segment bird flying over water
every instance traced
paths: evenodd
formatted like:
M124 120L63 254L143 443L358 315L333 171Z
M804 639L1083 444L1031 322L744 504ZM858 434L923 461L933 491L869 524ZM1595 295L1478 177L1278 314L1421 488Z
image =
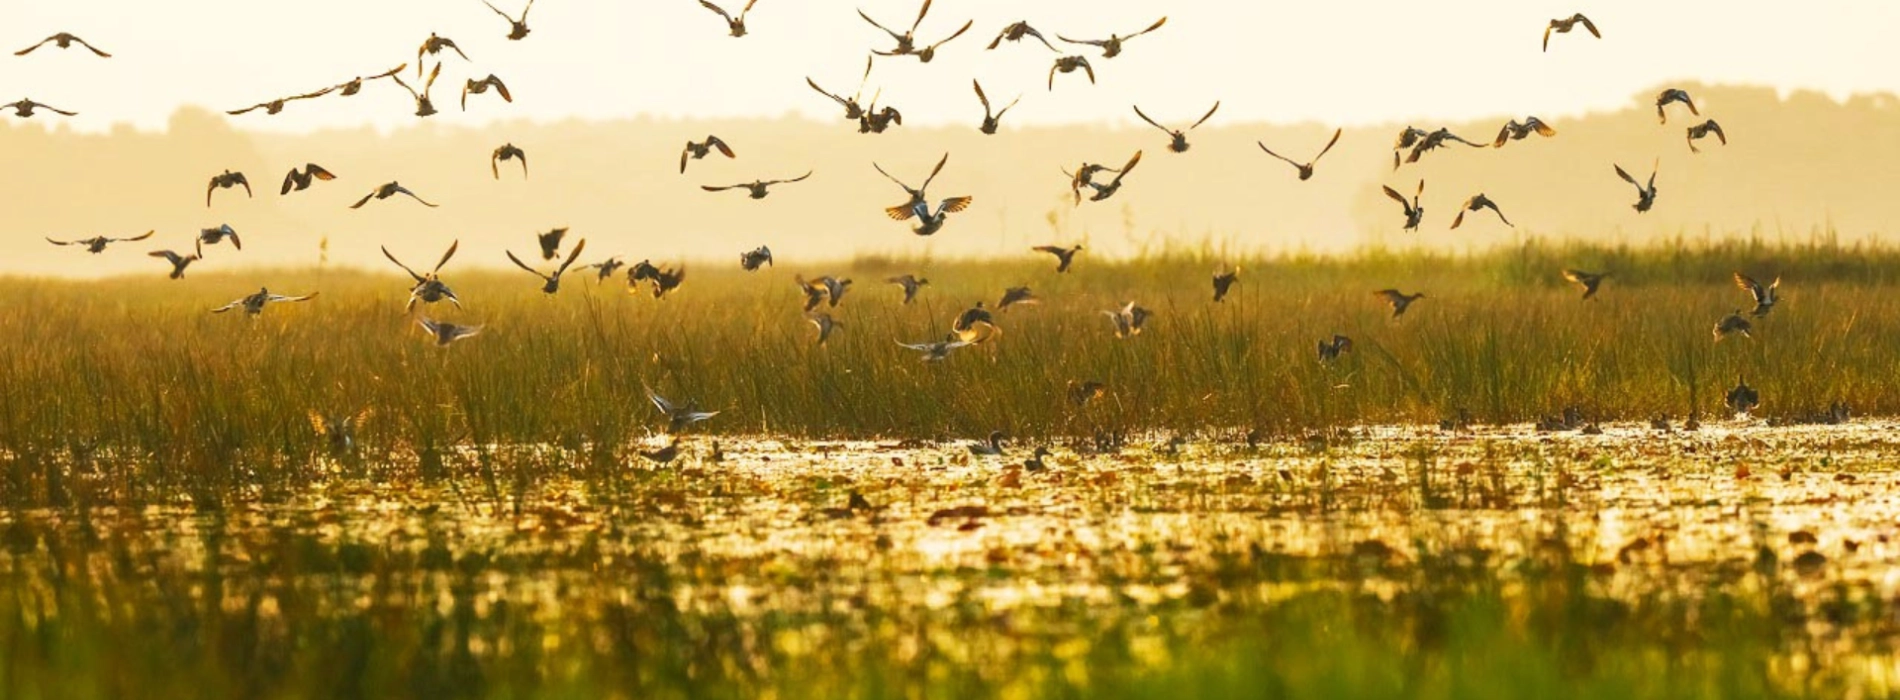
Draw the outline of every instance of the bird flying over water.
M1168 134L1171 140L1168 149L1177 153L1183 153L1189 150L1190 146L1186 137L1187 132L1194 130L1208 120L1221 107L1218 100L1203 117L1184 130L1176 130L1163 126L1147 116L1138 106L1134 106L1134 110L1142 120Z
M676 404L662 397L649 387L645 387L649 400L661 414L668 418L668 432L678 432L697 423L702 422L718 415L721 411L699 411L696 400L690 400L683 405Z
M49 43L60 49L68 49L75 43L90 51L97 56L103 58L111 58L110 54L99 49L79 37L67 32L60 32L46 38L37 43L15 52L15 56L26 56L41 47Z
M1070 39L1057 34L1060 40L1073 44L1095 46L1103 50L1102 58L1111 59L1122 53L1123 43L1129 40L1154 31L1162 27L1167 21L1167 17L1164 16L1149 27L1138 32L1125 36L1112 34L1105 40L1082 40Z
M1299 180L1305 181L1311 178L1314 173L1314 165L1321 158L1337 143L1343 133L1343 129L1336 129L1335 133L1329 141L1312 160L1305 163L1300 163L1279 154L1268 148L1261 142L1257 142L1258 146L1269 155L1284 161L1297 168Z
M1547 52L1550 38L1553 33L1568 33L1579 23L1593 36L1600 39L1601 35L1594 23L1580 12L1568 18L1552 19L1545 30L1543 37L1542 50Z
M301 191L307 189L317 180L328 181L335 179L335 175L318 164L308 163L301 169L293 167L286 175L280 190L280 196L286 195L292 191Z

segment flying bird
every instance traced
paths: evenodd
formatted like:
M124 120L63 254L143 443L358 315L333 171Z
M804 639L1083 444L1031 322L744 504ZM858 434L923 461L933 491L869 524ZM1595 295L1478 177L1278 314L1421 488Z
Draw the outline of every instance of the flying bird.
M1184 130L1172 130L1156 122L1140 110L1139 106L1134 106L1134 110L1142 120L1168 134L1171 140L1168 149L1177 153L1183 153L1189 150L1190 146L1186 137L1186 133L1195 129L1211 118L1221 105L1218 100L1203 117Z
M1465 201L1450 228L1454 230L1460 227L1466 213L1489 209L1494 212L1505 225L1512 226L1495 202L1482 193L1478 193Z
M429 274L420 274L400 261L384 246L381 250L391 262L397 265L412 277L414 284L405 307L405 312L412 310L418 301L425 303L434 303L446 300L460 309L459 299L448 285L439 277L439 272L456 253L459 247L459 239L446 250Z
M168 277L173 280L183 279L187 268L193 263L202 259L202 244L199 243L192 254L184 255L171 250L151 251L148 256L166 259L173 267Z
M1000 328L995 325L992 313L984 307L984 303L979 300L970 308L963 311L953 320L951 337L973 344L982 343L1000 334Z
M684 174L689 160L703 159L715 150L730 159L736 157L730 146L716 135L708 135L703 142L688 141L685 146L680 157L680 173Z
M569 229L568 227L557 227L543 233L536 233L537 245L544 260L553 260L558 254L558 249Z
M645 389L650 401L662 415L668 419L668 432L677 432L718 415L719 411L706 412L698 410L697 400L690 400L683 405L676 404L660 396L649 387Z
M725 186L712 186L702 185L702 189L709 192L716 192L733 189L742 189L747 190L751 199L757 200L765 198L769 194L768 188L773 185L793 183L802 181L812 176L812 170L796 178L777 180L764 180Z
M853 280L847 278L842 279L827 275L808 281L800 275L795 275L795 283L807 294L804 311L810 311L826 301L830 307L836 307L847 292Z
M762 245L755 249L741 254L740 261L742 269L749 272L758 270L762 266L774 266L773 252L766 246Z
M735 38L744 37L747 33L747 27L745 23L746 16L758 0L749 0L736 18L730 14L724 9L707 0L700 0L701 5L717 14L727 22L730 36Z
M1349 337L1335 333L1330 339L1320 340L1317 345L1318 356L1321 362L1335 361L1342 353L1352 351L1353 343Z
M1373 292L1373 296L1380 299L1392 309L1392 318L1397 319L1401 317L1413 302L1425 298L1425 294L1421 292L1407 295L1395 289L1385 289Z
M221 313L240 308L249 316L258 316L267 304L274 303L283 303L307 301L318 296L314 292L308 295L300 296L288 296L270 293L267 288L260 288L259 292L240 298L220 307L212 309L212 313Z
M217 245L228 237L232 242L233 246L241 251L242 245L238 232L227 224L222 224L218 227L201 229L198 238L198 242L203 245Z
M859 133L868 133L879 134L883 133L893 124L902 125L902 114L895 108L888 105L881 109L877 109L877 98L881 96L881 90L873 99L859 119Z
M1304 181L1309 180L1314 172L1314 166L1338 141L1343 133L1343 129L1336 129L1335 133L1329 141L1312 160L1305 163L1300 163L1279 154L1268 148L1261 142L1257 142L1258 146L1269 155L1284 161L1297 168L1299 180Z
M987 47L987 50L994 50L1004 41L1016 42L1028 37L1032 37L1041 42L1052 51L1058 51L1040 32L1032 27L1025 21L1019 21L1007 25Z
M961 339L957 333L950 333L942 341L921 343L905 343L897 341L898 346L923 353L922 362L940 362L946 360L953 350L975 344L970 341Z
M364 77L360 76L351 80L333 87L333 90L337 91L339 96L345 97L357 95L362 89L366 81L388 78L392 78L407 68L407 62L383 73L372 76Z
M1754 299L1755 307L1751 312L1751 316L1760 317L1766 316L1778 302L1778 288L1781 280L1778 276L1771 284L1764 286L1751 277L1740 272L1735 272L1732 277L1737 286L1748 293Z
M1552 19L1545 30L1543 37L1543 51L1547 52L1550 38L1553 33L1568 33L1579 23L1595 37L1600 39L1601 35L1594 23L1583 14L1578 13L1568 18L1558 19Z
M1687 106L1693 115L1699 116L1699 111L1693 100L1687 91L1675 87L1661 91L1655 101L1656 108L1660 123L1667 123L1667 115L1664 109L1668 104L1679 102Z
M437 347L446 347L457 341L472 337L480 333L484 327L480 325L463 325L437 321L424 317L418 317L418 324L426 332L432 336Z
M1595 273L1574 269L1566 269L1561 272L1564 279L1577 285L1584 290L1581 299L1588 300L1596 295L1603 281L1608 277L1610 273Z
M1441 128L1425 134L1413 145L1410 154L1405 158L1405 163L1416 163L1426 153L1434 150L1442 146L1449 141L1456 141L1472 147L1482 147L1486 144L1474 142L1455 135L1446 128Z
M466 111L467 97L472 94L486 94L491 87L505 102L512 103L512 95L505 84L497 75L490 74L480 80L472 79L466 80L461 97L461 110Z
M390 76L393 81L410 93L417 106L415 115L419 117L427 117L438 113L429 94L435 81L440 74L441 64L438 62L419 92L405 82L397 75Z
M1111 59L1119 55L1125 41L1150 33L1162 27L1168 19L1164 16L1149 27L1136 33L1124 36L1111 34L1108 39L1100 40L1078 40L1066 38L1058 34L1058 39L1072 44L1096 46L1103 49L1102 58Z
M1218 270L1212 275L1213 301L1222 302L1238 279L1240 268L1237 266L1230 270Z
M979 130L985 135L994 135L998 130L1001 118L1021 100L1020 95L999 111L991 112L991 104L978 81L973 80L973 85L976 93L985 110L985 116Z
M1032 251L1046 253L1052 255L1057 259L1058 265L1056 269L1057 273L1067 273L1072 264L1075 255L1085 249L1080 244L1069 248L1050 245L1032 247Z
M1424 188L1424 181L1420 180L1416 194L1409 200L1389 186L1382 186L1383 191L1386 195L1402 205L1406 219L1403 230L1416 231L1421 224L1424 212L1419 200Z
M469 60L466 55L453 40L438 35L432 32L429 38L424 41L419 48L417 56L418 68L418 77L422 76L422 60L425 55L439 56L443 49L452 50L465 61ZM439 72L441 63L439 59L436 68Z
M1142 332L1145 323L1152 315L1151 311L1130 300L1117 310L1105 311L1101 312L1113 322L1117 338L1126 338L1138 335Z
M1093 189L1094 193L1089 197L1090 201L1102 201L1108 199L1118 192L1123 183L1124 178L1129 175L1141 159L1142 151L1137 151L1123 167L1116 171L1116 177L1109 183L1105 185L1097 182L1083 180L1079 171L1072 185L1086 186ZM1080 187L1078 186L1073 188L1079 191Z
M920 278L908 273L903 275L886 278L885 283L898 285L902 288L904 304L910 304L914 299L920 288L929 284L929 280L925 278Z
M373 199L378 200L384 200L399 194L406 195L429 207L434 208L440 206L423 199L418 195L402 186L398 182L393 181L380 185L350 206L351 210L360 208Z
M663 270L653 268L649 278L654 284L652 294L655 299L662 299L669 293L681 285L686 275L684 264L676 270L671 268Z
M210 208L212 195L216 190L232 188L242 186L246 192L248 198L252 196L250 184L242 172L233 172L228 169L210 179L206 193L206 207Z
M230 115L241 115L259 109L265 110L265 115L275 115L280 113L288 103L296 100L313 99L327 94L336 88L331 87L314 92L279 98L247 107L225 112Z
M1738 376L1737 385L1726 393L1724 402L1726 407L1735 414L1746 415L1759 406L1759 394L1757 390L1747 385L1744 379Z
M1526 139L1532 132L1545 137L1551 137L1556 135L1557 131L1535 116L1529 116L1521 123L1514 119L1502 127L1496 139L1491 145L1495 148L1501 148L1509 141Z
M1082 56L1061 56L1056 59L1048 75L1048 90L1052 91L1054 78L1059 73L1067 74L1073 72L1079 68L1085 71L1091 85L1095 84L1096 80L1092 67L1087 59Z
M528 176L528 157L524 150L516 146L510 142L496 148L491 154L491 173L495 179L499 180L499 162L518 160L522 167L525 180Z
M315 180L328 181L335 179L335 175L318 164L308 162L301 170L293 167L286 175L280 190L280 196L285 195L292 191L301 191L310 187Z
M60 32L44 39L37 43L15 52L15 56L24 56L49 43L54 44L56 48L67 49L76 43L102 58L111 58L110 54L99 49L77 36L70 33Z
M922 4L918 17L909 30L901 34L886 27L872 19L861 10L857 12L866 22L890 35L898 44L894 49L887 51L873 51L874 55L893 56L914 55L923 63L929 63L934 57L936 49L967 32L973 24L973 20L969 21L949 37L920 49L917 45L915 33L931 7L932 0L925 0Z
M126 238L118 238L102 236L96 236L91 238L65 241L46 238L50 243L61 246L82 245L89 253L96 254L102 253L110 243L140 241L148 239L154 235L155 231L150 231L138 236Z
M1401 166L1402 152L1416 146L1423 139L1432 133L1423 129L1408 125L1401 132L1395 141L1394 146L1393 161L1395 170Z
M1614 165L1615 171L1619 177L1637 188L1639 199L1632 207L1639 213L1647 212L1652 208L1658 193L1655 181L1658 168L1654 166L1646 184L1639 183L1636 179L1618 165Z
M818 331L817 344L821 346L825 345L832 333L843 324L835 320L828 312L808 312L805 316L806 320L814 325Z
M1074 173L1062 168L1063 174L1069 178L1073 196L1077 205L1081 200L1081 189L1094 184L1094 179L1096 175L1103 172L1120 173L1121 170L1103 165L1083 162Z
M1738 308L1729 315L1722 318L1713 326L1713 333L1714 341L1718 343L1731 335L1738 334L1746 338L1751 338L1752 324L1742 316Z
M943 169L947 163L948 153L946 151L921 186L913 188L891 175L874 161L874 169L906 191L909 197L905 203L885 208L887 215L896 220L903 220L913 215L916 208L927 204L927 188L934 179Z
M507 257L519 267L533 274L542 279L544 283L542 290L545 294L553 295L559 291L561 278L573 264L584 249L586 241L582 239L576 245L562 264L551 274L545 274L523 262L510 251L505 251Z
M10 109L14 111L16 117L23 118L29 118L34 114L36 109L44 109L65 116L77 116L76 112L59 109L46 104L37 102L30 99L23 99L16 102L0 106L0 110Z
M581 270L595 270L597 277L597 284L604 283L606 279L616 274L619 269L625 266L625 262L616 256L601 262L581 266Z
M1026 305L1039 304L1041 299L1035 296L1029 287L1024 286L1006 288L996 308L1000 311L1006 311L1011 306L1021 304Z
M863 119L864 109L858 101L873 65L873 58L867 56L867 65L858 90L851 98L846 98L823 89L811 78L807 76L807 83L814 90L838 103L845 111L844 119L854 121Z
M506 38L514 42L523 39L531 32L527 24L527 16L532 7L534 0L528 0L519 18L514 17L510 15L484 0L484 4L497 14L508 21L512 27Z
M1700 124L1688 127L1686 131L1687 141L1692 152L1700 153L1700 151L1695 142L1699 139L1703 138L1712 133L1717 137L1722 145L1726 146L1728 142L1721 126L1715 120L1711 119Z

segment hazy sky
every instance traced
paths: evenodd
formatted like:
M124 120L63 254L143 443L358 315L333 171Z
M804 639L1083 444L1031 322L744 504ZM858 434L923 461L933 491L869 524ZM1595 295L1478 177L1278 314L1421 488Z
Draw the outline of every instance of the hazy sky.
M1164 121L1192 120L1216 100L1224 101L1219 120L1319 121L1346 125L1528 113L1549 117L1626 106L1636 90L1677 78L1820 89L1839 97L1853 92L1900 91L1900 46L1888 36L1900 22L1900 3L1881 0L1821 0L1803 3L1623 0L1481 0L1429 3L1352 0L1301 3L1201 0L938 0L918 35L931 42L973 18L977 24L925 66L910 59L882 59L870 82L917 124L979 120L968 81L980 77L994 100L1026 95L1010 123L1132 122L1131 101ZM891 40L856 17L856 7L900 29L915 18L915 0L757 0L745 39L728 38L722 21L693 0L538 0L528 19L534 33L522 42L506 41L507 24L477 0L61 0L6 3L3 38L9 53L56 31L71 31L116 54L110 61L48 47L26 57L0 56L0 88L83 114L64 123L90 131L123 121L155 129L181 104L231 109L415 61L416 45L433 30L457 40L475 63L450 58L436 89L440 123L468 124L515 118L710 117L837 116L836 107L803 85L807 75L838 91L854 90L867 52ZM1036 43L981 50L1003 25L1018 18L1077 39L1138 30L1166 14L1167 27L1129 43L1122 57L1095 61L1101 85L1091 88L1079 74L1059 77L1054 94L1043 87L1053 54ZM413 123L410 98L391 83L352 98L295 103L282 115L233 117L244 128L295 130ZM463 78L499 74L517 94L513 106L480 96L465 115L456 106ZM1553 37L1550 53L1538 52L1546 21L1582 10L1605 32L1601 41L1579 32ZM522 0L496 0L501 9L517 13Z

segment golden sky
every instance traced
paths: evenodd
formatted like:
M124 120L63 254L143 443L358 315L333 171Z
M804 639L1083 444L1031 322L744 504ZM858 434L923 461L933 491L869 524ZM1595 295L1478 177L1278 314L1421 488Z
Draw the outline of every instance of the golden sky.
M1131 102L1163 120L1190 120L1221 99L1223 121L1321 122L1349 126L1410 119L1443 120L1521 113L1560 117L1624 106L1635 89L1678 79L1816 89L1841 98L1855 92L1900 91L1900 47L1888 35L1900 22L1900 3L1848 0L1788 3L1629 0L1553 1L1491 0L1435 3L1376 1L1277 3L1221 0L937 0L919 37L943 37L969 19L976 25L927 65L898 58L882 63L870 82L920 126L969 120L971 78L981 78L994 97L1027 95L1009 121L1015 124L1132 123ZM680 118L832 116L834 107L802 84L807 75L838 89L854 88L866 51L890 40L855 16L858 7L889 25L907 26L918 8L914 0L760 0L749 17L750 37L730 39L721 20L692 0L539 0L528 18L534 33L520 43L505 40L507 24L477 0L176 0L66 0L7 3L5 41L24 46L56 31L72 31L117 55L113 60L50 50L0 61L0 83L15 92L83 114L62 124L93 131L124 121L155 130L183 104L228 110L414 61L416 45L433 30L456 40L475 62L447 62L437 102L454 103L462 79L496 73L519 97L513 106L484 100L465 114L451 107L432 121L476 125L504 119L618 118L644 114ZM1166 14L1168 26L1130 43L1121 58L1096 61L1102 82L1097 88L1065 80L1052 95L1043 88L1052 53L1036 44L981 50L1003 25L1018 19L1077 38L1136 31ZM271 118L255 113L233 120L242 128L294 131L325 127L397 127L414 121L406 94L386 83L355 99L305 102ZM1554 38L1549 54L1537 48L1546 21L1578 11L1589 14L1606 34L1600 41L1579 33ZM499 0L496 6L517 13L521 0Z

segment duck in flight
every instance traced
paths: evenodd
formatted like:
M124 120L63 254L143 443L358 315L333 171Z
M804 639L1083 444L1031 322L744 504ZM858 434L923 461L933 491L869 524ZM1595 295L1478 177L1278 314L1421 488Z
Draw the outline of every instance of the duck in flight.
M432 336L437 347L446 347L455 342L475 336L482 331L483 325L465 325L436 321L425 316L418 318L418 325L426 332Z
M1699 149L1696 145L1696 141L1703 138L1712 133L1718 138L1720 143L1725 146L1728 144L1725 133L1719 124L1715 120L1711 119L1702 123L1687 128L1686 137L1688 144L1692 152L1699 153Z
M149 257L164 258L173 266L168 278L174 280L183 279L186 270L192 263L202 259L202 244L198 243L193 253L188 255L178 253L171 250L161 250L148 253Z
M1401 204L1406 218L1403 230L1416 231L1421 224L1424 212L1419 200L1424 188L1424 181L1420 180L1418 188L1414 196L1409 200L1389 186L1381 187L1387 196Z
M409 298L405 306L405 312L412 311L417 302L434 303L446 300L460 309L459 299L448 285L439 277L439 271L456 253L459 247L459 239L446 250L429 274L420 274L400 261L384 246L381 250L387 258L411 276L414 282Z
M1168 134L1171 140L1168 149L1176 153L1185 153L1190 147L1186 136L1187 132L1194 130L1211 118L1221 105L1218 100L1203 117L1184 130L1175 130L1167 128L1147 116L1138 106L1134 106L1134 110L1142 120Z
M978 81L973 80L974 90L985 110L985 117L979 129L984 135L993 135L999 130L1000 120L1004 115L1020 101L1021 95L998 111L992 112L990 102Z
M1561 272L1564 279L1578 285L1583 291L1582 300L1589 300L1596 295L1603 281L1608 277L1610 273L1594 273L1576 269L1566 269Z
M1543 51L1547 52L1550 38L1553 33L1561 34L1570 32L1576 25L1581 24L1592 36L1600 39L1601 35L1595 24L1583 14L1578 13L1568 18L1551 19L1544 33L1542 46Z
M440 206L423 199L418 195L394 181L380 185L350 206L351 209L359 209L373 199L378 200L384 200L399 194L407 195L416 201L428 207L434 208Z
M96 236L91 238L65 241L49 238L45 238L49 242L60 246L83 245L88 253L96 254L103 253L109 244L117 242L129 242L146 240L154 235L156 231L150 231L138 236L126 238L118 238L102 236Z
M1000 311L1006 311L1010 307L1016 305L1031 305L1040 303L1041 299L1035 296L1029 287L1024 286L1006 288L996 308Z
M1314 173L1314 166L1338 141L1343 133L1343 129L1336 129L1335 133L1329 141L1312 160L1305 163L1300 163L1279 154L1268 148L1261 142L1257 142L1258 146L1269 155L1294 166L1298 172L1298 180L1303 181L1309 180Z
M65 32L60 32L46 38L37 43L15 52L15 56L26 56L41 47L50 43L60 49L69 49L73 44L77 44L90 51L97 56L103 58L110 58L111 54L101 50L75 35Z
M703 159L715 150L729 159L736 157L730 146L716 135L708 135L704 141L697 142L688 140L681 154L679 170L681 174L685 173L689 160Z
M1076 175L1075 179L1072 183L1072 188L1079 192L1081 186L1087 186L1095 191L1089 198L1090 201L1102 201L1108 199L1118 192L1122 185L1125 177L1129 175L1139 162L1143 152L1138 150L1122 168L1116 171L1116 176L1111 182L1104 184L1082 179L1080 170Z
M751 199L758 200L763 199L769 195L768 188L774 185L800 182L810 177L813 173L810 171L796 178L777 180L764 180L725 186L714 186L702 185L702 189L709 192L717 192L734 189L743 189L747 191Z
M1741 311L1738 309L1719 320L1714 326L1712 330L1714 341L1718 343L1731 336L1737 334L1746 338L1752 338L1752 323L1741 315Z
M963 339L956 333L950 333L941 341L921 343L904 343L900 341L896 341L899 346L922 353L922 362L940 362L946 360L951 352L959 348L970 346L973 342Z
M1022 40L1026 37L1032 37L1042 43L1052 51L1058 51L1044 36L1025 21L1017 21L1006 26L988 46L986 50L995 50L1003 41L1017 42Z
M503 81L497 75L490 74L480 80L472 79L466 80L461 97L461 111L466 111L467 97L472 94L485 94L492 88L505 102L512 103L511 93Z
M1091 85L1095 85L1096 79L1092 67L1086 58L1082 56L1061 56L1056 59L1048 75L1048 90L1052 91L1054 78L1059 73L1067 74L1079 69L1084 70Z
M819 86L813 79L807 76L807 83L814 90L838 103L845 111L844 119L853 121L862 120L866 112L858 100L870 73L874 59L867 57L867 64L858 91L850 98L846 98L828 91Z
M316 293L300 296L288 296L271 293L267 288L260 288L259 292L240 298L220 307L212 309L212 313L221 313L241 308L247 315L255 317L260 314L267 305L273 303L285 303L306 301L317 297Z
M1658 193L1656 182L1656 174L1659 168L1653 165L1652 173L1645 184L1640 183L1631 175L1618 165L1614 165L1616 174L1637 189L1639 200L1632 205L1636 212L1643 213L1648 211L1652 208Z
M1755 302L1755 306L1750 315L1756 317L1762 317L1767 315L1778 302L1778 288L1781 280L1778 276L1768 285L1764 286L1751 277L1740 272L1735 272L1732 277L1736 285L1750 295Z
M614 275L627 264L620 257L616 256L601 262L581 266L581 270L594 270L597 276L597 284L601 284Z
M1067 248L1051 245L1043 245L1032 248L1033 252L1040 252L1050 254L1059 261L1055 272L1062 273L1068 272L1074 260L1075 255L1085 249L1080 245Z
M1218 270L1212 274L1213 301L1222 302L1238 279L1240 268L1237 266L1227 270Z
M877 106L877 101L881 94L881 90L874 97L870 104L859 119L859 134L882 134L893 124L902 125L902 114L895 108L887 105L880 110Z
M804 311L811 311L819 305L828 301L829 307L836 307L847 292L853 280L847 278L838 278L828 275L812 280L807 280L800 275L795 275L795 282L807 296Z
M484 0L484 4L497 14L509 22L511 26L507 39L513 41L524 39L531 32L526 20L528 14L532 7L534 0L528 0L519 18L511 16L505 12Z
M10 109L14 111L14 116L21 118L31 118L37 109L44 109L65 116L77 116L77 112L56 108L46 104L37 102L30 99L22 99L13 103L0 105L0 110Z
M1129 40L1154 31L1162 27L1168 21L1165 15L1149 27L1136 33L1124 36L1111 34L1106 40L1077 40L1064 37L1058 34L1058 39L1071 44L1095 46L1103 50L1102 58L1111 59L1122 53L1123 43Z
M310 187L314 181L331 181L337 176L316 163L308 163L301 169L293 167L286 175L280 190L280 197L294 191L301 191Z
M922 4L918 17L909 30L900 34L882 25L859 9L858 14L868 23L891 36L898 43L894 49L887 51L873 51L874 54L882 56L897 56L914 55L923 63L929 63L934 57L936 49L966 33L973 24L973 20L969 21L950 36L940 41L919 49L914 34L931 8L932 0L925 0Z
M203 245L217 245L227 238L231 240L234 247L241 251L242 245L238 232L226 223L214 228L201 228L197 241Z
M212 195L218 189L228 189L240 186L244 188L248 198L252 196L251 188L248 180L243 173L230 171L228 169L210 179L206 193L206 207L210 208Z
M566 227L557 227L543 233L536 233L537 245L544 260L553 260L558 254L559 246L570 228Z
M1502 127L1496 139L1491 145L1495 148L1502 148L1508 141L1523 140L1533 133L1546 137L1556 136L1557 131L1535 116L1528 116L1523 123L1513 119Z
M970 308L963 311L952 321L952 337L970 344L980 344L1000 334L1000 328L995 325L992 313L984 307L984 303L979 300Z
M452 39L440 36L432 32L429 37L420 45L417 56L418 68L418 77L422 76L422 63L424 55L440 56L440 52L445 49L452 50L465 61L469 60L466 55ZM436 67L439 72L441 63L439 59Z
M510 251L505 251L508 258L519 267L542 279L544 283L542 289L545 294L553 295L559 291L562 276L567 272L584 249L586 240L582 238L564 261L552 274L545 274L523 262Z
M419 92L402 80L400 76L391 75L391 79L406 90L413 98L417 106L415 114L418 117L427 117L438 113L429 94L435 81L440 75L441 64L437 63L424 84L423 89Z
M1507 227L1512 225L1495 202L1482 193L1478 193L1465 201L1450 228L1455 230L1460 227L1467 212L1476 212L1486 209L1492 210Z
M1349 337L1335 333L1329 340L1320 340L1317 345L1318 356L1321 362L1329 362L1337 360L1341 354L1352 350L1353 342Z
M232 116L245 114L254 110L263 109L266 115L275 115L281 113L288 103L299 100L312 99L323 96L336 89L332 87L323 89L315 92L302 94L279 98L238 109L225 112Z
M495 179L499 180L499 163L517 159L522 167L525 180L528 176L529 168L527 155L524 150L516 146L510 142L496 148L491 154L491 173Z
M821 346L826 344L831 334L842 325L826 312L808 312L805 316L806 320L814 325L818 332L817 344Z
M1392 318L1396 320L1404 314L1411 304L1426 297L1423 292L1407 295L1395 289L1385 289L1373 292L1373 296L1379 298L1392 309Z
M756 271L762 266L775 266L773 254L769 247L763 245L741 254L740 261L742 269L749 272Z
M1455 141L1473 147L1481 147L1485 145L1456 136L1446 128L1442 127L1436 130L1425 134L1413 145L1410 154L1405 158L1405 163L1416 163L1426 153L1434 150L1442 146L1449 141Z
M342 97L354 96L360 92L367 81L394 77L407 68L407 62L383 73L366 77L360 76L344 83L339 84L333 88Z
M1132 301L1128 301L1119 309L1101 312L1113 322L1117 338L1129 338L1141 333L1146 321L1153 315L1151 311L1138 305Z
M905 203L885 208L887 215L896 220L903 220L912 215L916 207L926 205L927 199L926 190L947 163L948 153L946 151L921 186L914 189L890 174L874 161L874 169L906 191L909 198Z
M707 0L699 0L702 6L717 14L728 24L729 36L736 38L745 37L748 31L745 21L746 16L758 0L749 0L736 17L730 14L724 9Z
M1693 115L1699 116L1699 111L1692 98L1687 91L1677 88L1670 88L1660 92L1655 102L1657 112L1660 122L1666 124L1667 120L1666 106L1673 103L1681 103L1687 106Z
M929 284L929 280L925 278L920 278L908 273L903 275L891 277L884 280L888 284L894 284L902 287L903 297L903 304L911 304L920 288Z
M659 412L667 418L669 432L677 432L718 415L720 411L699 411L696 400L690 400L683 405L676 404L662 397L649 387L645 387L649 399Z

